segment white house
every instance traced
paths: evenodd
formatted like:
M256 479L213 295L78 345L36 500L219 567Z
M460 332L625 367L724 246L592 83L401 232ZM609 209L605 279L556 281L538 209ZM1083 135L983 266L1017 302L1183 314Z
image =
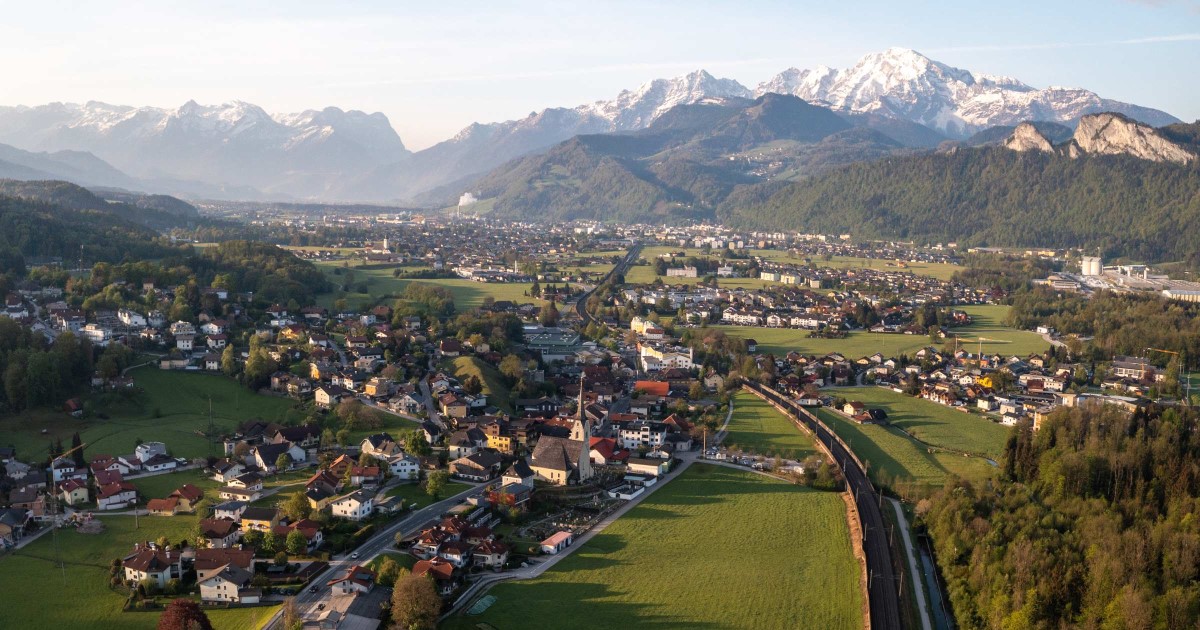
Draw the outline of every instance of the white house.
M374 509L374 495L367 491L359 490L333 501L330 505L333 516L356 521L369 517Z
M123 309L119 309L117 314L118 318L125 326L130 327L145 328L148 324L147 319L142 315L134 311Z
M144 463L149 461L156 455L167 455L167 448L165 444L161 442L144 442L135 448L135 454L140 461Z
M419 479L420 463L415 456L405 453L393 457L389 460L388 465L394 477L398 479L411 480Z
M238 603L245 604L258 603L261 597L261 591L257 589L247 588L253 578L253 573L233 565L227 565L219 572L208 577L199 583L201 600L205 602Z
M541 552L548 554L555 554L569 546L573 541L573 534L568 531L560 531L540 543Z

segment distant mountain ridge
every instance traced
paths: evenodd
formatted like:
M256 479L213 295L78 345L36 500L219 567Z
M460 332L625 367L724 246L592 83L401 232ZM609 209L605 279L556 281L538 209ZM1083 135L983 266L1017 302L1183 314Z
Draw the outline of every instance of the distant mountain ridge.
M769 94L787 94L830 109L859 126L868 126L908 146L933 147L946 138L959 140L996 125L1014 126L1023 121L1049 121L1073 127L1083 115L1111 111L1155 127L1178 122L1174 117L1155 109L1109 100L1083 89L1053 87L1038 89L1011 78L971 72L940 63L910 49L894 48L865 56L844 71L820 66L810 70L788 69L750 89L731 79L718 78L701 69L672 79L656 79L604 101L537 111L520 120L469 125L452 138L416 153L409 152L384 115L330 108L272 115L255 105L238 101L206 107L191 101L175 109L119 106L96 102L0 108L0 141L26 151L88 151L137 182L144 190L226 198L259 198L391 202L413 199L429 191L468 182L513 159L537 153L578 135L623 133L643 130L680 105L742 101ZM7 170L0 155L0 174L38 176L51 171L17 161Z

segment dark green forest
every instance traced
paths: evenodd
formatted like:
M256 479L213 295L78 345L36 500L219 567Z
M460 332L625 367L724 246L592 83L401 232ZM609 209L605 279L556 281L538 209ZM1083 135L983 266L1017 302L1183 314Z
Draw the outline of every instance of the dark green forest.
M932 536L957 623L963 628L1120 628L1196 628L1200 616L1200 443L1196 413L1190 409L1149 408L1131 414L1111 406L1056 410L1037 432L1028 424L1015 428L1006 448L1003 479L983 485L956 480L917 511Z
M1146 261L1185 260L1194 267L1200 263L1200 167L1158 163L1125 156L1092 156L1075 159L1043 154L1019 153L1000 148L960 148L953 151L854 164L820 176L774 188L740 187L719 207L718 218L729 224L748 228L789 229L826 233L851 233L863 238L893 238L943 242L956 241L962 245L1073 247L1099 248L1107 255L1123 255Z

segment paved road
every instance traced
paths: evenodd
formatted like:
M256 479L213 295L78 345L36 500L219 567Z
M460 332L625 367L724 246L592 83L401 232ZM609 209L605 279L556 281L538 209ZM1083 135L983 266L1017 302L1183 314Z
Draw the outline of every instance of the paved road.
M898 582L893 570L887 527L881 511L881 497L876 492L856 458L827 427L809 412L776 391L748 381L746 387L791 411L794 421L803 423L828 447L842 471L856 504L863 529L863 545L868 572L868 597L872 630L898 630L902 628L899 609Z
M899 501L889 498L888 500L892 505L900 528L910 574L912 587L914 588L923 630L932 630L932 625L927 607L922 577L922 573L918 570L918 562L915 549L911 540L908 523Z
M318 588L316 594L306 589L295 597L296 605L302 616L314 616L319 613L317 607L319 603L328 601L332 594L326 583L330 580L344 573L350 566L366 563L392 546L397 532L403 532L405 536L417 533L427 523L440 518L443 514L469 497L483 494L486 484L481 484L458 494L414 511L387 525L374 536L354 550L359 558L351 558L349 553L335 559L331 559L329 568L324 572L314 577L310 584ZM263 625L263 629L282 630L282 610Z

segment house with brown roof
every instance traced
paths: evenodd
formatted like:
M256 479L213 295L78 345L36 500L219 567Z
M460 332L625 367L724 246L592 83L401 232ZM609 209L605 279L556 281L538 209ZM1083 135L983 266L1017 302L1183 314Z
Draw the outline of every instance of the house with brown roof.
M178 499L179 506L178 511L189 513L194 512L196 504L202 500L204 495L203 490L191 484L185 484L174 491L169 497Z
M169 516L173 516L179 512L179 500L175 497L169 497L167 498L160 498L150 499L146 505L148 513L152 515Z
M439 555L426 560L420 560L413 566L412 574L419 577L428 575L435 580L439 594L445 596L451 594L459 583L455 565Z
M124 508L135 503L137 496L137 489L135 485L129 482L112 483L102 486L98 489L96 502L98 510L111 510Z
M356 565L349 568L342 576L335 578L327 583L336 593L348 594L355 593L369 594L374 587L377 573L366 567Z
M477 566L483 566L497 568L502 568L507 561L509 553L509 547L504 543L492 540L486 540L477 545L473 548L472 556L473 563Z
M200 519L199 523L200 535L207 540L208 548L223 549L230 548L240 540L241 534L237 521L227 518Z
M197 580L201 581L218 572L227 566L234 566L246 570L252 570L254 554L253 549L231 548L218 548L196 549L194 567L197 573Z
M262 595L261 590L249 587L254 575L251 571L234 566L225 566L219 571L198 582L201 598L205 602L241 604L252 604L259 603Z
M154 581L159 588L165 588L169 580L178 578L182 576L181 559L181 553L168 547L164 548L159 547L154 543L136 543L133 553L122 559L122 566L126 582L134 584L146 579Z
M58 489L57 496L65 503L72 506L87 502L90 497L88 486L84 481L77 479L70 479L59 484Z

